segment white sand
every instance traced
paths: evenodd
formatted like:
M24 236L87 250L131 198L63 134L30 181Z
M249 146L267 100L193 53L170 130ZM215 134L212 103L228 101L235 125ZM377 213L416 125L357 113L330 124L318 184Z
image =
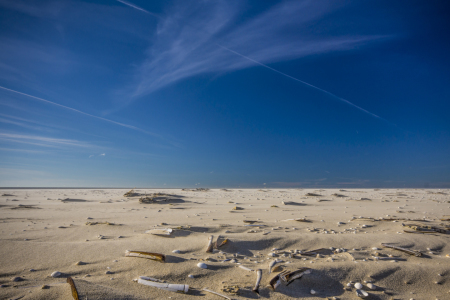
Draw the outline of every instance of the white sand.
M72 276L82 299L212 299L222 299L200 290L208 288L236 299L258 299L252 291L257 274L238 268L238 263L251 268L263 270L260 292L261 298L274 299L356 299L355 288L344 290L348 282L361 282L371 295L371 299L450 299L450 243L449 234L437 233L405 233L401 223L443 227L450 226L450 221L440 221L445 215L450 218L450 190L399 190L293 190L210 190L205 192L174 190L135 190L139 193L161 192L176 195L172 201L150 204L140 204L137 197L127 198L123 196L126 190L112 189L64 189L8 190L2 189L0 199L0 285L0 299L73 299L66 278ZM280 250L310 250L330 247L343 248L344 252L336 254L329 250L323 252L321 257L277 255L283 269L292 270L302 267L310 267L313 272L287 286L282 285L274 291L267 287L268 282L276 273L268 274L268 264L274 257L267 256L274 247ZM174 283L191 285L187 295L160 290L133 282L138 276L148 276ZM168 257L165 263L124 256L126 249L163 253ZM230 239L228 243L213 253L205 253L209 235ZM415 257L399 251L383 248L380 243L389 243L423 252L423 257ZM143 232L158 227L175 229L170 237L154 236ZM413 219L425 219L429 222L400 220L396 221L350 220L354 217ZM397 257L397 261L375 260L372 255L376 252ZM222 287L237 285L240 290L237 296L221 291ZM246 227L243 220L256 220L262 227ZM365 281L371 281L379 288L374 291L367 289ZM86 222L102 222L107 221L116 225L85 225ZM312 222L282 221L295 218L305 218ZM49 277L54 270L63 273L59 278ZM196 266L201 261L208 265L209 269L201 269ZM221 262L227 258L233 259L237 253L236 262ZM24 281L12 282L12 277L21 277ZM180 230L175 227L190 225L190 229ZM322 196L308 197L306 193L316 193ZM233 211L235 205L244 209ZM336 192L347 197L335 197ZM180 250L179 255L171 252L176 249ZM42 285L49 285L48 289L41 289ZM314 296L310 294L311 289L317 292ZM79 260L87 264L76 265Z

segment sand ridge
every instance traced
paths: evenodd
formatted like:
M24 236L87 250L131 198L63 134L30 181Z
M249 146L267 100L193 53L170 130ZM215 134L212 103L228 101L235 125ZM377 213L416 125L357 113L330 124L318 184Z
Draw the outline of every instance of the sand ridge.
M449 236L446 232L450 225L450 190L398 189L325 189L230 189L226 190L136 189L129 198L123 195L130 190L112 189L2 189L0 199L0 285L0 299L71 299L70 287L66 282L67 277L72 277L82 299L184 299L221 299L201 289L206 288L234 299L334 299L357 299L354 284L360 282L373 299L450 299L450 256ZM176 284L189 284L189 294L179 294L139 284L133 281L140 276L149 276ZM274 291L267 286L271 278L283 270L294 270L304 267L311 268L311 272L287 286L281 285ZM125 250L149 251L167 255L165 263L134 257L125 257ZM208 239L211 235L222 240L229 239L226 244L211 253L206 252ZM257 274L238 267L241 265L262 272L260 295L252 292ZM383 247L382 242L421 252L420 258L391 248ZM170 228L174 230L168 237L149 234L144 231L157 228ZM279 260L277 272L268 273L269 264L275 259ZM140 204L139 199L160 192L156 198ZM199 262L207 264L207 270L196 267ZM54 278L49 275L56 271L62 272L61 276ZM237 295L228 292L231 286L239 290ZM301 253L322 248L310 256ZM375 286L375 291L366 286L371 283ZM11 281L18 276L22 281ZM445 230L437 233L433 228Z

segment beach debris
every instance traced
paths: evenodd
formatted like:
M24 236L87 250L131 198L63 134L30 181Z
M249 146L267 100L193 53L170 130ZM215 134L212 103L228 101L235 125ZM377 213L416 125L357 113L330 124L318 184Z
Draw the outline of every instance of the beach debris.
M278 206L276 205L271 205L271 208L278 208Z
M274 266L279 262L280 262L282 261L276 259L272 261L269 263L269 274L271 273Z
M182 252L179 250L173 250L172 253L180 254Z
M207 269L208 268L207 264L203 263L199 263L198 262L197 267L204 269Z
M154 203L155 202L153 197L145 196L147 197L143 197L139 198L139 203L146 204Z
M253 224L258 222L259 221L251 220L243 220L244 223Z
M125 255L125 256L130 257L137 257L144 258L157 261L164 262L166 258L165 255L157 253L146 252L140 251L136 251L126 250Z
M373 257L373 258L375 261L382 260L397 262L398 261L407 261L407 259L395 257Z
M236 206L231 209L233 210L243 210L244 208Z
M253 289L251 290L254 292L258 294L259 294L259 287L262 277L262 271L261 269L257 269L256 271L257 275L257 277L255 285Z
M347 196L340 194L335 193L330 196L339 197L347 197Z
M235 285L231 285L233 286L223 286L221 290L224 292L236 295L238 294L240 289L239 290L239 286Z
M216 292L208 289L206 288L201 289L206 292L208 292L223 298L230 300L231 300L233 299L227 296Z
M208 241L208 245L206 251L208 253L212 253L213 251L213 241L214 237L212 234L210 237L209 235Z
M390 248L407 253L414 256L418 257L422 256L422 253L419 251L415 250L411 250L397 246L391 245L392 244L383 243L381 244L383 247Z
M447 230L442 228L431 226L424 225L410 224L402 224L402 226L410 228L418 232L427 233L436 233L434 232L440 233L447 234L450 232Z
M58 271L56 271L52 273L51 274L50 276L54 278L56 278L62 275L62 273Z
M217 241L216 242L217 247L216 245L216 247L217 249L223 246L228 243L229 240L226 238L219 244L218 243L219 237Z
M290 221L305 222L310 223L311 221L312 220L308 220L305 218L294 218L296 219L291 219L281 220L284 221Z
M312 273L311 272L311 269L309 268L304 267L294 271L285 273L281 275L280 278L286 283L286 287L287 286L293 282L293 281L302 277L303 275Z
M85 225L90 225L88 226L94 225L98 225L102 224L109 225L114 225L116 224L112 223L106 221L104 222L86 222Z
M44 285L41 286L41 289L49 289L50 287L49 286L44 284Z
M246 267L242 265L239 265L239 269L240 268L247 271L253 272L254 270L250 268Z
M189 274L188 277L189 278L193 279L194 278L196 277L192 274Z
M21 277L14 277L10 280L13 282L17 282L25 280Z
M37 205L26 205L20 204L17 206L9 208L13 210L18 209L40 209L42 208L35 206ZM13 199L12 201L14 201Z
M363 287L364 286L360 283L358 282L354 284L354 287L357 289L362 289Z
M384 221L382 220L376 220L373 218L360 217L358 218L353 218L350 220L348 221Z
M315 256L319 253L317 252L320 252L328 249L325 248L321 248L317 249L308 251L299 251L298 255L299 254L302 255L311 256Z
M272 272L278 272L282 271L283 267L280 265L276 265L278 266L274 266L271 271Z
M137 195L137 194L134 189L131 189L131 190L127 192L122 196L127 197L132 197Z
M74 264L77 265L84 265L87 263L80 261L78 261Z
M372 283L368 283L367 286L368 288L372 290L376 290L377 287Z
M360 289L356 289L356 295L359 297L364 299L369 297L369 294L365 291Z
M316 295L316 291L312 289L310 290L310 294L314 295L315 293Z
M281 276L288 273L290 273L286 270L282 272L273 277L269 282L270 287L274 290L281 284Z
M173 229L169 228L160 228L156 229L153 229L145 231L146 234L149 234L161 236L170 236L173 231Z
M144 285L150 286L169 291L174 292L180 293L184 293L184 294L188 293L189 287L189 285L179 284L173 284L165 283L165 282L158 279L153 278L144 276L139 276L137 282Z
M319 197L323 195L312 193L308 193L306 194L305 195L305 196L310 197Z
M67 278L67 283L69 283L69 286L70 284L73 300L80 300L78 295L78 291L77 290L74 282L72 278L70 277Z

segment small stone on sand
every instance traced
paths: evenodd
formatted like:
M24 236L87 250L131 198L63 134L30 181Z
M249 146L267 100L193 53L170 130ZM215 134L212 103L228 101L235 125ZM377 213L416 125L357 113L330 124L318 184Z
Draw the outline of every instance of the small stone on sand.
M23 278L19 277L15 277L11 279L12 282L16 282L23 281Z
M58 271L56 271L52 273L51 274L50 276L54 278L58 277L62 275L62 273Z

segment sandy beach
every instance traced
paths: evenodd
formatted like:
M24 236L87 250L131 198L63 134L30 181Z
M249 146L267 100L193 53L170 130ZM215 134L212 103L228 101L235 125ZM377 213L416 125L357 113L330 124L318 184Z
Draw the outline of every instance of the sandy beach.
M0 221L1 235L0 258L0 299L72 299L70 285L66 282L68 277L73 278L80 299L226 299L202 290L206 288L234 299L359 299L356 293L357 287L369 294L369 299L450 299L450 190L400 189L321 189L239 189L227 190L136 189L130 198L123 195L130 190L119 189L2 189L0 199ZM148 276L172 284L190 285L187 294L176 293L134 282L140 276ZM269 286L269 281L283 270L294 271L301 268L311 269L287 286L282 280L275 290ZM136 257L125 257L126 250L165 254L165 262ZM173 229L168 236L155 235L146 231L161 228ZM252 291L256 282L258 268L263 272L258 294ZM214 243L218 238L217 248L207 254L208 240L212 234ZM406 252L386 247L386 244L414 251ZM278 261L269 275L269 263ZM198 268L199 263L206 263L206 269Z

